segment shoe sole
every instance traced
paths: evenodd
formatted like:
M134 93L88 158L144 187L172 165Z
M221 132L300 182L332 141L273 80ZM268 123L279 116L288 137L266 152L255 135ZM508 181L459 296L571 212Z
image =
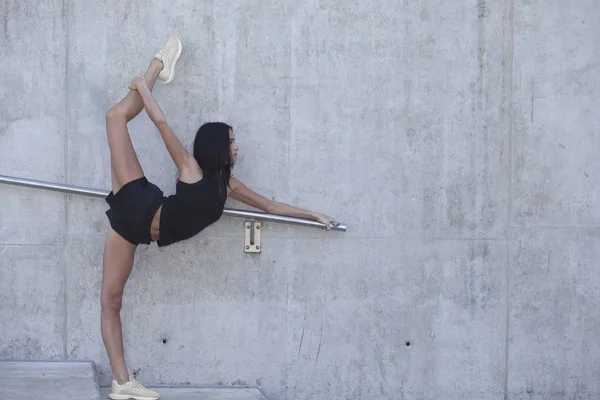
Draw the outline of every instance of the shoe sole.
M178 37L174 38L177 40L178 44L178 49L177 54L173 61L170 72L169 78L165 81L164 80L163 84L169 84L174 78L175 74L175 70L177 62L182 52L182 44ZM142 400L147 400L145 399L139 399ZM123 399L118 399L121 400Z
M158 397L150 397L140 396L128 395L114 394L110 393L108 396L110 399L115 400L157 400L160 398Z

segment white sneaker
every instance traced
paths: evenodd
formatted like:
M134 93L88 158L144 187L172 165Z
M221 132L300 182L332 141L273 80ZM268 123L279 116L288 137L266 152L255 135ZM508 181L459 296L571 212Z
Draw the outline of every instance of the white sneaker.
M130 377L128 382L126 382L122 385L119 385L117 381L113 380L111 393L107 396L111 399L116 400L127 400L131 399L138 400L158 400L160 397L159 393L150 390L145 387L133 377Z
M163 62L164 69L159 74L158 79L164 84L168 84L173 80L175 73L175 65L181 54L182 50L182 45L180 41L176 36L170 37L165 46L155 54L154 58Z

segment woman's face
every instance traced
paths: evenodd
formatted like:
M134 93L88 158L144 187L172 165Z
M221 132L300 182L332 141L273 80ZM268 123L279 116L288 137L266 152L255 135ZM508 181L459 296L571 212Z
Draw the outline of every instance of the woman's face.
M237 153L239 149L239 148L235 141L235 135L232 129L229 130L230 138L230 147L232 164L235 164L237 159Z

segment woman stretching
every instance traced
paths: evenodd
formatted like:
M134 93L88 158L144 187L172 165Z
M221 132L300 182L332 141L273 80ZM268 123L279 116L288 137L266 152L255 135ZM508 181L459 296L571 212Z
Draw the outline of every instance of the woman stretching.
M267 212L319 221L329 230L333 218L269 200L251 190L230 174L236 160L238 149L232 127L221 122L205 123L199 129L194 139L193 155L189 154L170 128L161 109L151 93L157 79L166 85L173 80L176 64L182 49L180 40L172 36L164 48L156 53L144 76L134 78L129 86L130 90L126 97L108 111L106 118L107 137L111 155L111 168L112 190L106 199L110 207L106 213L110 223L108 230L104 252L101 297L101 327L103 340L111 365L113 379L110 399L156 400L159 394L146 388L128 373L125 361L120 313L124 288L132 269L136 248L140 243L149 244L155 240L160 247L190 238L218 220L222 215L227 196ZM127 123L141 112L143 107L160 132L168 151L179 171L175 194L165 197L159 188L147 180L138 160L128 133Z

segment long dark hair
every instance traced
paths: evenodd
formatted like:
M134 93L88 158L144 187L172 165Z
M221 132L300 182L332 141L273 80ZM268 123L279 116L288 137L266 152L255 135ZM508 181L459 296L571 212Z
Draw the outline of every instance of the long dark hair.
M210 122L202 125L198 130L195 137L194 144L193 155L203 172L204 178L221 201L224 202L227 196L227 189L231 175L232 163L230 145L230 130L232 127L227 124L220 122Z

